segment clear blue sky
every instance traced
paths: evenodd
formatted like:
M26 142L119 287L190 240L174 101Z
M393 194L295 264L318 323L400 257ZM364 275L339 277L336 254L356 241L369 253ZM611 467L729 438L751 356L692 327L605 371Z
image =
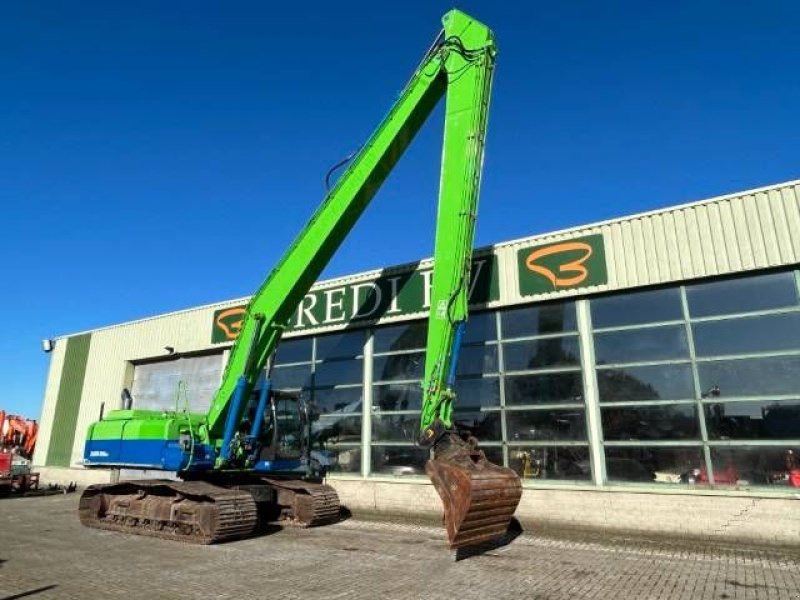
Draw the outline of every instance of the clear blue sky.
M323 175L330 165L361 144L391 104L438 29L440 16L451 4L435 1L339 2L17 2L0 6L0 255L2 335L0 339L0 407L38 417L49 358L38 347L43 338L245 295L254 290L323 196ZM800 4L793 2L561 3L464 1L460 7L488 23L496 32L499 48L477 239L480 245L800 177L800 76ZM332 276L404 262L431 254L441 127L434 119L421 134L325 274Z

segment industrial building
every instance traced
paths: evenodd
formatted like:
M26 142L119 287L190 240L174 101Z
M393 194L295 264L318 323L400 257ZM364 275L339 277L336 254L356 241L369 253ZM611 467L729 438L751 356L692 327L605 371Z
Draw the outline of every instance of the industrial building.
M456 421L474 432L490 460L513 468L523 478L524 492L517 516L525 523L653 531L796 543L800 525L800 375L800 180L495 245L475 251L470 316L459 369ZM402 514L437 514L441 506L422 469L429 453L415 446L432 263L425 261L318 282L298 307L274 359L273 386L304 390L321 414L314 423L315 443L334 462L328 479L350 509ZM45 481L108 482L113 473L81 467L85 429L105 411L121 407L122 388L130 389L134 407L205 412L218 385L247 297L65 336L54 339L34 463Z

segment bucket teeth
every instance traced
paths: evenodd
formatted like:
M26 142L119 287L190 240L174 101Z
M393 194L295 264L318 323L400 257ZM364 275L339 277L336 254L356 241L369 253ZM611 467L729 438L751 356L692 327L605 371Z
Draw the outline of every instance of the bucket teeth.
M486 459L482 451L466 447L449 452L427 462L426 471L443 502L445 523L450 549L480 544L502 537L506 533L521 496L521 484L518 476L513 470L493 464Z

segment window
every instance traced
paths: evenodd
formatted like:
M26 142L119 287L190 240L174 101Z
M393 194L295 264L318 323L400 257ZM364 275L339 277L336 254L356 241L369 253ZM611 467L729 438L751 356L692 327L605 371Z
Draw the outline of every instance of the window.
M681 447L647 446L623 447L605 446L605 466L608 480L613 482L646 483L689 484L694 470L704 470L704 461L701 447Z
M272 369L271 376L271 383L274 388L279 389L297 389L310 387L312 374L312 366L310 363L302 365L284 366L277 365Z
M775 352L800 349L800 311L791 313L766 315L701 322L693 324L693 331L696 355L700 357L766 352Z
M601 410L603 433L605 440L669 440L700 439L696 405L690 404L680 404L678 405L643 406L608 407Z
M641 292L627 293L593 299L591 303L591 312L594 329L635 325L658 322L683 320L679 288L667 288Z
M718 387L719 394L725 397L742 396L800 394L800 356L788 356L786 357L752 358L742 358L734 360L718 360L698 363L698 370L701 388L707 390Z
M363 360L359 359L340 360L319 362L315 365L315 386L325 386L347 384L360 384L363 379Z
M597 376L600 402L625 402L694 399L695 393L691 367L689 363L646 366L640 366L597 369Z
M523 481L534 480L591 480L591 467L588 446L554 445L533 446L510 445L508 450L509 458L509 465L520 477Z
M429 458L429 450L413 446L390 446L377 444L371 447L371 473L396 477L413 476L425 476L424 466Z
M506 406L521 405L575 403L583 403L583 383L581 371L573 371L575 372L529 375L507 375L504 380L505 384Z
M276 350L275 364L278 365L311 361L312 353L313 338L309 338L289 339L281 340Z
M425 356L424 352L418 352L414 353L408 353L375 357L373 375L375 381L387 381L416 380L421 381L424 374L424 362Z
M505 364L505 371L520 371L565 366L579 366L580 358L577 335L559 338L548 338L508 343L503 345Z
M388 411L420 411L422 403L422 388L419 382L407 383L374 385L373 389L373 410Z
M573 332L577 331L577 322L574 302L567 301L561 303L545 304L507 310L501 313L502 335L504 339Z
M683 359L688 359L688 345L684 325L671 326L651 327L641 329L617 331L606 331L595 334L595 357L598 365L620 363L626 363Z
M323 389L315 389L313 397L314 402L318 411L323 414L328 413L361 414L362 392L363 387L358 387L343 387Z
M383 327L375 330L374 335L374 353L393 352L406 350L423 349L426 345L427 327L427 321L416 321L409 323L404 323L400 325Z
M705 420L710 440L779 440L800 439L800 400L775 401L769 400L758 401L712 402L705 405Z
M721 485L765 485L786 487L796 490L800 481L800 442L781 447L770 446L766 447L751 446L745 447L717 447L711 449L711 457L714 473L715 483Z
M586 440L585 410L581 408L562 410L510 410L506 412L507 432L508 440L513 442L534 441L545 441Z
M686 288L689 311L692 318L738 313L798 306L797 291L794 273L788 271L772 274L749 276L692 285Z
M713 479L715 485L800 487L800 308L795 270L578 299L521 306L469 315L456 374L455 426L476 436L490 461L513 468L524 481L590 482L594 470L605 473L605 481L614 484L708 486ZM335 472L360 473L363 452L370 450L369 473L384 477L422 477L430 452L417 446L423 391L427 321L421 321L286 340L279 346L273 371L274 386L301 389L311 397L321 416L312 424L315 452ZM364 360L372 371L370 413L365 416ZM598 412L597 432L587 432L586 403ZM601 440L600 465L591 464L593 433ZM579 336L578 323L585 310L592 328ZM592 356L582 356L582 335L593 348ZM372 438L360 438L365 418ZM596 382L586 376L585 368L593 369Z
M365 331L357 331L337 334L333 334L321 336L316 339L316 360L327 360L356 357L362 355L365 339Z

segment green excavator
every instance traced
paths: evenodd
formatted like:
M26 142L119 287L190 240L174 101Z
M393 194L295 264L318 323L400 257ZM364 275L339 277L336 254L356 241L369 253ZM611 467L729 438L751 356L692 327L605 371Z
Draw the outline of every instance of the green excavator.
M467 322L470 268L496 46L492 32L483 24L456 9L443 16L443 28L386 117L354 157L312 217L249 302L220 384L207 414L136 409L126 397L121 410L113 410L89 427L84 452L85 467L161 470L177 473L178 479L133 480L87 487L80 500L80 520L87 526L198 543L211 543L251 535L263 520L285 520L310 527L336 521L341 510L335 489L323 483L324 467L311 454L313 414L303 396L272 388L270 381L270 360L292 315L440 99L446 95L444 139L424 377L419 444L433 451L425 469L443 502L446 531L451 548L475 545L501 537L506 531L521 496L521 482L513 470L489 463L473 437L454 428L455 380L459 351Z

